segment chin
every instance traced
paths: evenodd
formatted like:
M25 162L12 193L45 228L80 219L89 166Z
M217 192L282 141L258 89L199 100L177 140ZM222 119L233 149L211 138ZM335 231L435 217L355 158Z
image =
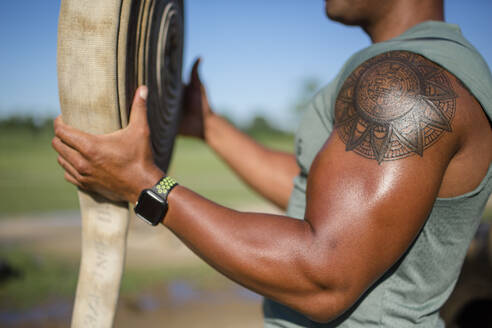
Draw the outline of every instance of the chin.
M343 3L339 3L341 2L336 0L335 1L331 0L325 0L325 12L327 17L331 20L346 24L345 23L345 20L343 16Z
M345 25L352 26L356 26L361 25L359 21L357 20L352 20L346 17L341 15L337 15L327 11L326 14L329 20L337 22Z
M360 25L361 19L357 16L359 16L360 6L360 1L348 0L325 0L325 12L327 17L331 20L347 25Z

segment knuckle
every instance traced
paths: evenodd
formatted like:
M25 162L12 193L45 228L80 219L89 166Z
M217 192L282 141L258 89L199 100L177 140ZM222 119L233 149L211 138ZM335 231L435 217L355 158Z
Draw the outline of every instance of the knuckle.
M55 136L60 137L62 134L62 129L56 122L55 120L54 131Z
M91 158L97 155L97 146L100 141L96 138L92 138L88 137L88 138L83 141L85 142L81 142L80 146L80 150L86 157Z
M96 154L95 149L96 148L91 145L87 143L84 143L82 146L81 150L82 150L85 156L91 158L95 156Z
M85 155L87 155L86 154L88 150L89 149L88 144L85 140L77 140L74 144L74 148L78 150L81 153Z
M72 162L73 167L79 172L81 171L83 164L81 160L77 160Z
M60 140L56 137L55 137L53 138L52 139L51 144L54 149L56 150L57 148L58 140Z
M84 160L81 159L75 162L75 167L78 172L82 175L88 175L90 172L90 165Z

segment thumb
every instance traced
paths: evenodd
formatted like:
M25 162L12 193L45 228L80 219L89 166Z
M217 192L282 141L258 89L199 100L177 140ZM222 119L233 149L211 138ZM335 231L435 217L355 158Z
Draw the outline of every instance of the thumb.
M140 125L147 124L147 104L148 88L145 86L140 86L136 91L131 109L130 114L130 118L129 125Z
M190 84L195 85L197 86L202 84L198 70L201 62L201 57L200 57L196 59L193 65L191 73Z

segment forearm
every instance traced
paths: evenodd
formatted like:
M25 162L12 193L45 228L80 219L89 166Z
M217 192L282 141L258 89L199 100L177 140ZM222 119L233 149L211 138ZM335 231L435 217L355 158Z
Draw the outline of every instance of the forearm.
M289 154L284 152L271 150L257 143L251 138L237 129L224 119L219 116L211 114L206 120L205 139L207 143L240 177L244 181L254 189L281 208L285 209L287 205L293 186L293 178L298 174L299 170L294 154Z
M222 207L205 199L183 187L179 186L169 194L169 210L163 223L172 231L191 249L207 262L229 278L248 288L300 311L308 314L320 305L320 295L326 296L325 301L335 302L336 292L331 293L329 286L323 286L312 276L316 266L313 261L314 232L308 222L280 216L252 213L242 213Z

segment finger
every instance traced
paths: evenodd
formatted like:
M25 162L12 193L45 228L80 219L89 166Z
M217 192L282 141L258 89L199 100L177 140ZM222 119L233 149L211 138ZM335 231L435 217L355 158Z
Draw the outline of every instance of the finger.
M190 84L202 85L201 81L198 70L201 62L201 58L200 57L196 59L193 65L190 78Z
M55 129L58 124L63 123L62 116L61 114L57 116L54 120L54 128L55 126Z
M81 184L82 177L72 165L64 158L60 155L57 157L57 161L64 171L69 174Z
M70 174L71 173L65 172L64 176L65 180L82 189L84 189L82 185Z
M63 143L61 139L54 137L52 143L53 147L64 161L63 163L67 162L70 166L61 166L65 169L71 168L70 172L76 177L88 174L88 164L86 160L78 151ZM59 161L60 165L63 164Z
M55 136L59 138L63 143L77 150L81 153L85 155L89 152L92 146L94 136L74 128L64 123L60 114L55 120L54 123L54 128Z
M141 126L146 128L148 127L147 114L147 106L148 88L145 86L140 86L136 91L130 113L130 118L129 125Z

